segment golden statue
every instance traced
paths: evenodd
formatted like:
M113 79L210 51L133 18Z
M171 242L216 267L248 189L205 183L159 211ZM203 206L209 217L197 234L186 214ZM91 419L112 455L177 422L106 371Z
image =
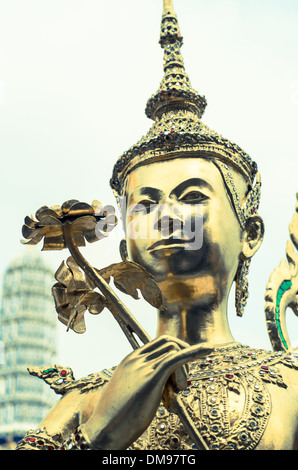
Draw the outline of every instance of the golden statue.
M211 130L201 121L206 105L205 98L192 89L181 56L182 39L171 0L164 0L160 42L164 52L164 76L158 90L148 101L145 114L155 122L148 133L119 158L114 168L111 184L119 207L126 237L121 243L122 262L100 269L92 267L82 256L79 247L107 236L117 222L114 209L94 201L91 205L74 200L67 201L61 206L43 207L37 211L35 219L26 216L23 234L29 244L35 244L44 239L44 250L69 248L71 256L58 268L53 293L59 320L78 333L85 332L84 313L98 314L107 307L117 320L134 350L116 367L75 380L71 369L55 365L47 369L29 368L30 373L43 379L62 397L35 430L29 430L16 449L113 450L117 449L150 450L297 449L298 388L297 383L298 354L291 346L284 322L287 306L298 314L298 221L297 206L290 228L287 257L273 273L267 286L265 311L272 351L251 348L235 342L227 318L227 307L231 286L236 282L236 312L242 317L248 295L247 275L251 259L261 245L264 233L263 221L258 214L261 189L261 182L256 163L237 145ZM144 297L159 313L157 338L151 340L110 286L112 279L116 288L136 298L139 289Z

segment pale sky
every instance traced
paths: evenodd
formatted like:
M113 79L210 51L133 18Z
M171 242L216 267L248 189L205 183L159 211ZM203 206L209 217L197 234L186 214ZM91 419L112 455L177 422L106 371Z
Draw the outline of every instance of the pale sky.
M9 0L0 2L0 151L2 167L1 178L1 276L13 257L22 251L20 243L23 219L43 205L62 204L65 200L75 198L88 203L97 198L105 204L115 204L109 181L116 158L146 134L151 124L144 114L147 99L157 90L162 77L162 51L158 43L162 6L162 0L116 0L109 2L102 0ZM244 318L236 318L232 298L229 315L235 339L257 347L270 347L264 316L264 293L269 276L285 255L289 224L294 212L298 187L297 174L298 72L298 2L293 0L173 0L185 45L182 49L186 70L195 89L206 96L208 103L203 122L237 143L257 161L262 176L263 186L260 212L265 222L265 239L252 264L249 277L250 295ZM131 349L119 327L106 311L102 315L94 317L86 313L87 331L83 336L65 332L64 325L59 325L59 348L58 363L73 367L76 377L117 364ZM83 252L93 265L100 268L119 260L118 245L123 233L119 225L111 239L90 245ZM129 307L152 337L155 333L156 317L154 310L142 301L131 300L123 296ZM41 253L55 271L68 253ZM298 320L289 314L289 325L291 341L298 344Z

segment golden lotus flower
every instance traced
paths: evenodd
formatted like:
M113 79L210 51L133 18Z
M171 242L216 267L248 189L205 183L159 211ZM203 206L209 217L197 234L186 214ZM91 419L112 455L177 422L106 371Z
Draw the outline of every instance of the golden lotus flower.
M98 201L93 201L92 205L76 200L68 200L60 206L54 206L50 207L46 206L41 207L35 214L36 220L32 217L26 216L22 229L22 233L25 239L22 243L32 245L37 245L44 237L44 244L42 250L60 250L66 248L63 226L67 223L71 224L73 241L77 246L85 246L85 240L92 243L108 236L109 232L116 226L117 220L113 206L108 205L104 206Z
M96 315L100 313L106 305L106 300L102 295L94 291L95 286L89 278L83 274L79 267L72 257L69 257L66 263L63 261L57 271L55 277L58 282L52 287L52 291L59 320L66 325L77 333L83 333L86 331L84 315L87 310L92 314Z

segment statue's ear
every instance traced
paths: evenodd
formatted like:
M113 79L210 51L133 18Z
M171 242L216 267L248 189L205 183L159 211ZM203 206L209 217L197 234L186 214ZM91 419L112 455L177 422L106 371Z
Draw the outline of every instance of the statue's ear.
M254 215L247 220L245 230L243 236L242 258L247 259L251 259L260 247L262 243L264 236L264 224L262 218L258 215Z

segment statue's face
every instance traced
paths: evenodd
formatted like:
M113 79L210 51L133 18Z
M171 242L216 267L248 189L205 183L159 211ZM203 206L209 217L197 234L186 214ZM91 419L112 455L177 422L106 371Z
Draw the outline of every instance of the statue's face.
M241 230L225 188L221 174L212 162L198 158L179 158L166 161L157 162L137 168L129 175L126 188L127 204L125 222L129 258L147 269L161 285L177 282L189 281L196 284L197 280L224 290L229 288L233 281L238 266L241 249ZM239 175L238 182L238 190L243 198L245 193L245 183Z

